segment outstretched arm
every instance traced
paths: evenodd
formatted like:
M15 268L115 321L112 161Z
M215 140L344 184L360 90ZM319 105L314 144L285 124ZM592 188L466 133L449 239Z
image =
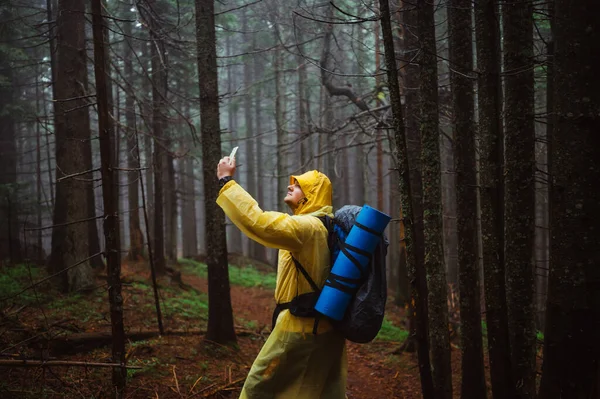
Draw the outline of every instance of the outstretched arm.
M252 196L234 181L229 181L222 188L217 199L217 203L234 224L247 236L265 246L292 251L300 251L305 240L305 232L310 231L310 225L304 226L307 222L301 218L278 212L266 212L262 210ZM230 163L229 157L225 157L219 162L216 176L220 179L227 176L232 176L235 171L235 159Z

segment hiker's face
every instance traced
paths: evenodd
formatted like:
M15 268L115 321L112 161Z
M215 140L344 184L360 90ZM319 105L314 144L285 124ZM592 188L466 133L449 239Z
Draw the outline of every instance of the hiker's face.
M287 186L287 194L284 199L284 202L293 209L297 207L300 200L305 197L305 195L297 181L295 181L294 184Z

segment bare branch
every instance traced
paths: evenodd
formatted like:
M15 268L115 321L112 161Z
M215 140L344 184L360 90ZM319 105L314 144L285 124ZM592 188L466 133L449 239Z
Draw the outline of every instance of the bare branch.
M131 366L123 365L116 363L103 363L91 362L69 361L61 361L57 360L51 361L25 360L8 360L0 359L0 366L11 367L41 367L64 366L93 367L91 368L106 367L122 367L130 369L142 369L142 366Z
M331 96L344 96L354 103L357 107L363 111L369 111L369 108L362 98L358 96L350 89L346 87L336 86L334 85L332 76L328 73L327 66L328 58L330 54L330 45L333 27L333 25L329 24L326 29L324 37L323 49L320 63L321 73L321 80L323 85Z
M67 179L79 176L84 175L98 171L100 171L100 168L96 168L94 169L88 170L81 172L76 173L64 176L57 179L57 183Z
M59 224L50 225L41 227L30 228L26 228L23 230L28 231L33 231L51 229L51 228L67 226L73 224L86 222L102 218L105 216L101 215L98 215L100 216L97 216L85 219Z

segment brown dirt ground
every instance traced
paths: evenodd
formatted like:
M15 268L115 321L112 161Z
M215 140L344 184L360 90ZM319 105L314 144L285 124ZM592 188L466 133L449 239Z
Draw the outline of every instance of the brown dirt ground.
M141 371L137 371L128 379L127 398L237 398L247 372L270 331L270 320L274 305L272 290L258 287L252 288L231 286L231 297L238 335L238 349L231 348L205 342L202 333L180 336L167 335L128 345L128 363L147 367ZM347 397L351 399L390 398L416 399L421 397L416 355L412 353L393 354L400 343L378 341L367 344L348 343L348 382ZM44 398L67 397L103 398L110 396L110 369L71 367L44 370L36 368L0 368L0 398L19 398L40 397L40 388L44 391ZM58 314L40 314L39 309L26 309L21 313L20 320L24 326L38 329L42 319L45 325L60 322L63 328L79 332L110 331L109 315L105 300L97 299L90 302L89 312L93 317L69 314L68 309ZM130 332L156 330L152 297L140 297L133 284L125 284L123 291L126 330ZM203 331L207 325L199 325L178 314L164 314L164 323L166 331ZM103 347L72 355L56 355L62 360L101 362L109 361L110 353L109 348ZM125 281L148 279L147 265L123 265L123 276ZM207 283L204 278L183 274L183 283L189 288L207 293ZM397 326L404 323L404 309L394 306L390 299L387 315ZM453 347L453 365L455 392L459 390L460 352ZM163 287L173 283L164 278L159 281Z

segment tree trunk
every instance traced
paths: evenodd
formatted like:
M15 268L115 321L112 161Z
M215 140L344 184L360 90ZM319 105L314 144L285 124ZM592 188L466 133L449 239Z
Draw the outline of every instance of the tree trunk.
M196 192L194 174L194 160L191 156L183 160L181 181L185 183L185 190L182 190L183 199L182 204L182 216L183 234L182 238L183 250L183 256L184 258L197 256L198 252L198 242L196 216Z
M548 2L539 9L538 14L543 14L544 18L538 18L536 30L534 36L534 52L536 59L544 59L545 68L535 67L535 105L536 115L543 111L546 115L541 118L536 117L535 127L536 131L536 158L535 191L536 198L535 213L535 268L534 272L535 290L535 327L537 331L543 331L545 323L549 265L549 235L549 189L548 166L548 142L552 125L549 115L552 111L552 96L547 93L552 88L551 77L553 57L553 43L551 35L551 17L554 6L553 2Z
M56 24L54 24L49 26L48 31L48 39L50 59L51 76L52 80L51 87L52 99L56 99L56 76L57 72L56 57ZM45 134L46 140L46 152L47 162L48 180L50 195L51 208L54 209L54 202L55 200L52 170L51 161L51 152L49 138L50 137L48 126L50 118L47 115L46 98L47 97L43 96L43 105L45 112L47 129ZM55 0L46 0L47 12L47 21L54 21L53 5ZM57 115L55 111L54 116L54 126L57 126L56 119Z
M132 26L133 22L124 22L123 29L125 43L123 55L124 65L124 74L128 86L125 95L125 111L127 146L127 159L129 171L127 188L128 192L129 226L130 245L128 255L129 261L135 261L143 259L143 237L140 225L139 198L139 185L138 180L139 174L136 169L140 169L140 161L136 156L137 152L135 147L137 142L137 133L134 90L133 84L133 70L132 53L136 48L130 38L132 35ZM124 15L133 17L130 9L133 5L128 2L124 2Z
M89 166L86 157L86 147L89 148L90 132L88 109L89 103L86 97L87 76L85 42L85 4L78 0L59 0L57 16L57 61L55 109L56 119L55 133L56 167L56 197L53 221L54 227L52 233L52 250L49 266L51 273L56 273L89 257L89 233L88 224L80 221L89 218L88 199L86 189L89 185L79 178L66 177L75 174L85 172ZM65 291L76 291L88 289L93 286L93 275L90 262L86 261L62 274L60 280L61 289Z
M377 193L376 201L378 209L383 210L383 143L383 133L378 123L378 125L375 130L375 136L374 136L376 151L376 195ZM383 90L381 85L379 73L381 70L381 65L380 54L381 56L380 30L379 26L380 22L376 20L374 24L373 34L375 35L375 45L374 49L375 55L375 70L376 74L375 79L376 103L378 108L383 105L378 93ZM376 14L379 10L376 1L374 4Z
M242 242L242 234L240 229L228 220L227 225L227 238L228 250L231 252L241 254L243 253ZM238 105L231 97L228 103L227 116L228 114L228 128L231 134L232 140L232 146L239 146L240 142L233 139L238 137L237 125L238 121ZM235 72L236 65L229 65L227 68L227 77L228 91L230 94L236 92L238 81L236 71ZM226 50L228 55L232 55L234 51L232 48L231 40L231 36L227 34L226 41ZM277 74L277 66L273 67L276 69L275 74ZM277 161L280 159L277 156Z
M554 44L551 32L545 44L546 52L545 90L541 91L541 97L540 101L544 104L546 111L545 125L538 134L537 146L541 151L536 150L538 170L536 176L536 264L536 329L542 331L544 330L548 289L548 278L550 266L550 199L549 154L550 146L548 145L554 125L553 111L554 101L551 91L553 91L553 76ZM547 10L549 15L553 15L554 4L549 2ZM540 38L541 42L545 38Z
M211 233L206 238L209 295L209 313L206 340L213 341L219 343L234 343L236 339L233 322L228 271L227 251L224 213L216 203L219 188L215 173L215 168L221 158L221 147L219 113L218 80L216 53L216 39L214 15L214 0L195 0L196 14L196 25L198 76L203 76L199 84L200 96L202 152L205 198L206 231Z
M348 183L350 186L350 196L348 202L352 204L362 205L366 203L365 196L365 180L364 155L362 146L357 145L349 149L350 156L355 162L351 162L348 174L353 177ZM356 52L357 62L353 64L353 68L352 73L357 74L361 73L360 65L364 65L371 61L366 58L370 57L364 52ZM366 88L366 81L363 79L359 79L356 85L357 92L364 93ZM363 42L365 38L365 30L361 29L357 29L355 38L359 42ZM360 3L355 3L355 9L356 15L360 15L364 6ZM354 142L350 144L356 144L356 140Z
M453 100L453 134L456 152L458 253L459 275L459 294L462 378L461 389L461 398L468 399L486 398L486 388L484 371L480 300L478 231L477 208L477 187L474 112L473 81L470 76L473 69L471 7L470 0L453 0L448 4L449 28L449 55L451 67L451 88Z
M123 137L121 134L121 128L122 124L121 119L120 93L121 91L119 86L115 86L115 101L114 106L109 108L114 112L113 120L115 121L114 127L115 145L113 160L111 164L115 165L115 170L113 171L113 175L116 185L116 208L118 213L121 214L121 210L128 211L128 207L122 197L123 188L120 186L127 186L122 180L122 174L119 168L121 168L121 160L123 144ZM119 236L121 240L120 247L125 247L129 245L129 239L128 232L125 231L126 227L125 218L120 217L119 230ZM112 94L112 83L110 83L109 90ZM125 136L125 149L127 139ZM107 41L110 48L110 45L108 39Z
M244 108L245 140L244 145L246 146L245 159L238 163L243 163L243 167L246 171L246 190L251 194L253 198L257 197L256 171L257 161L255 155L254 120L253 122L252 106L253 102L251 90L252 84L252 68L250 62L246 62L243 66L243 84L245 88L244 101ZM253 257L256 253L256 246L259 244L252 240L246 238L245 242L247 248L245 252L245 256ZM247 11L245 11L242 18L242 31L249 32ZM244 37L246 51L250 51L249 46L251 42L251 35L247 32Z
M194 156L196 155L194 149L196 142L189 139L180 138L180 152L188 152L188 156L180 158L179 163L179 169L180 183L179 187L180 197L180 211L182 234L181 233L182 245L182 256L185 258L196 257L198 254L198 242L196 208L196 185L194 173ZM184 115L187 120L191 120L191 104L187 103L184 109ZM185 91L188 96L190 95L190 86Z
M125 338L123 318L123 302L120 275L121 269L120 256L119 215L116 198L117 194L114 170L113 158L111 153L114 148L110 137L115 134L113 124L110 114L109 95L110 84L107 80L107 49L104 42L105 37L103 33L105 21L102 15L102 0L92 0L95 71L101 160L101 168L104 211L104 232L106 243L107 276L112 332L112 362L124 365L126 361L125 356ZM112 372L113 389L112 398L119 399L124 396L127 372L125 367L113 367Z
M533 52L533 3L517 0L503 2L502 12L503 16L505 96L505 255L510 341L517 398L535 398L535 355L536 333L534 326L534 282L533 273L535 218L535 193L534 189L535 153Z
M190 224L193 219L195 223L195 217L190 217L188 201L190 195L188 191L189 182L187 176L187 157L178 158L177 167L179 174L179 183L180 203L178 211L178 215L177 223L181 225L181 251L182 257L186 258L186 255L193 251L188 250L189 245L190 247L191 235L188 237L185 236L190 234ZM186 151L186 146L183 139L179 143L179 147L181 151ZM186 112L185 117L188 118L189 113Z
M262 139L263 132L262 121L262 105L261 103L263 94L262 85L259 83L255 85L254 102L256 134L256 160L263 162L263 155L264 143ZM261 208L266 210L265 197L264 191L267 189L263 177L264 174L269 170L257 164L257 169L256 199ZM264 68L263 57L253 57L253 79L255 83L261 81ZM266 247L262 245L254 245L254 251L253 258L266 263L267 259ZM253 48L257 48L256 35L253 35Z
M414 34L406 35L404 31L404 25L417 24L417 14L413 6L398 0L395 6L396 12L392 12L392 20L395 24L394 45L396 56L400 70L400 93L405 99L404 110L407 140L410 144L409 151L409 163L411 167L410 174L413 187L421 186L421 163L420 159L421 145L420 135L418 130L417 111L419 72L418 64L414 62L409 62L419 49L418 37ZM395 217L399 218L398 226L395 230L394 235L397 239L398 254L391 258L395 260L391 264L396 277L393 288L395 292L395 301L397 305L410 307L409 283L407 276L405 232L406 227L402 207L397 193L398 181L398 176L390 177L390 187L392 187L392 212L396 212ZM417 209L421 209L422 197L414 197L415 192L422 192L422 187L413 191L414 202L419 204ZM413 334L411 340L407 347L407 351L414 351L416 347ZM392 136L390 145L392 149L396 146ZM414 321L408 323L414 325ZM409 312L410 316L414 312Z
M152 83L152 126L154 142L153 164L154 176L154 221L153 254L155 258L156 274L161 275L166 272L165 253L164 205L163 192L163 176L166 160L164 134L166 127L166 96L167 88L166 53L165 44L154 15L149 15L147 19L150 27L151 45ZM160 6L159 1L152 1L155 7Z
M145 187L147 191L146 196L146 205L149 220L154 221L154 182L153 178L154 174L153 160L152 119L152 108L151 104L152 90L152 78L148 72L144 75L141 83L143 95L143 102L139 104L139 109L141 116L141 129L143 133L144 159L146 169L144 173ZM153 45L151 40L147 43L143 42L141 46L141 60L146 71L151 67L151 54L148 54L148 47ZM144 227L148 230L152 243L154 240L154 225Z
M94 178L95 173L89 173L79 178L81 178L90 181L85 182L85 189L87 200L87 217L95 219L86 222L88 233L89 247L88 252L90 256L100 252L101 248L96 216L96 196L94 186L97 184ZM85 153L84 159L85 163L85 170L93 170L94 167L93 162L91 139L91 136L85 143L84 149ZM104 270L104 264L101 257L95 257L90 260L91 267L97 270Z
M119 167L120 167L121 142L120 131L119 99L118 90L116 95L117 105L116 109L113 93L112 70L109 51L105 51L105 63L108 113L112 121L116 121L116 124L113 123L113 132L110 136L111 143L110 162L113 168L113 175L112 181L114 185L114 194L113 199L115 212L120 215L121 184ZM110 29L109 23L110 19L107 19L103 22L107 25L103 32L105 44L106 48L110 48L110 37L109 33ZM122 221L120 221L117 227L119 230L119 239L123 238L124 234ZM106 0L101 0L103 3L103 7L107 7ZM90 247L95 246L91 242Z
M41 228L42 226L42 211L43 209L42 205L43 183L41 169L41 165L42 161L41 156L41 124L39 118L36 125L36 199L37 203L36 210L36 227ZM40 228L36 234L36 252L34 258L38 264L43 264L45 261L44 256L42 232ZM36 103L36 115L38 119L42 113L41 114L40 105L40 98L45 95L39 91L39 67L36 67L35 89Z
M494 399L514 399L514 385L512 377L509 341L504 262L504 197L503 156L504 152L503 133L501 116L502 106L502 89L500 75L500 33L497 15L499 3L495 0L486 0L475 3L475 15L477 50L477 66L480 72L478 79L478 98L480 151L481 217L486 313L491 384Z
M600 238L600 196L598 188L600 173L598 162L600 155L600 141L598 136L600 99L600 86L596 75L600 65L596 52L598 42L596 33L600 30L598 5L594 2L557 0L555 4L553 32L555 49L553 70L553 129L550 145L551 171L551 248L549 286L544 340L543 371L540 389L540 399L576 398L598 398L600 394L600 346L597 335L600 330L600 275L598 249Z
M297 45L299 53L296 57L296 61L298 65L297 96L297 112L296 116L297 132L297 143L295 147L299 149L299 158L298 165L295 169L302 173L307 168L310 157L310 134L307 121L308 103L307 78L307 71L306 60L302 57L304 47L302 44L304 40L302 21L298 21L297 34L296 32Z
M275 112L276 134L276 148L277 152L276 161L276 180L277 184L275 189L276 207L277 211L284 212L284 201L279 200L279 196L283 195L285 191L285 187L289 184L285 176L286 171L283 164L282 148L285 142L283 98L286 93L282 87L282 72L284 59L283 54L283 49L279 47L275 51L274 59L275 87ZM279 40L278 31L274 30L275 41Z
M0 31L0 42L3 43L0 49L0 263L6 259L11 263L16 263L20 261L21 255L18 214L17 210L19 202L17 195L17 154L15 120L15 103L17 99L15 76L13 69L11 55L13 49L11 45L15 39L14 34L14 16L11 5L0 10L0 20L2 27Z
M94 178L97 173L89 173L81 177L86 183L87 210L88 218L95 218L87 222L89 246L88 252L90 257L101 251L100 240L96 216L96 198L95 185L97 184ZM90 130L90 138L85 142L84 149L85 153L84 157L85 165L85 170L94 170L92 143ZM103 270L105 266L101 257L97 256L90 259L90 263L93 269L99 271ZM109 113L112 113L112 90L110 77L107 77L109 108ZM107 67L106 71L110 74L109 62L107 58L106 62ZM86 77L85 91L89 92Z
M418 348L418 358L423 398L428 399L435 397L429 357L429 350L427 324L427 289L422 256L418 252L422 250L424 241L423 232L419 227L413 211L413 189L409 172L408 147L407 138L404 127L403 115L395 56L391 25L389 4L387 0L379 0L388 81L393 118L393 126L396 146L393 151L398 164L400 175L400 184L401 202L405 217L411 222L406 232L406 240L408 259L409 278L411 282L411 295L415 305L415 319Z
M434 12L433 3L422 3L418 11L418 31L420 47L422 51L420 58L420 94L419 109L422 146L421 154L423 189L423 204L425 247L425 267L427 275L428 293L429 336L431 349L431 360L436 398L452 398L452 378L448 316L447 293L442 235L443 231L441 185L439 118L437 105L438 89Z
M338 176L336 171L340 170L343 174L347 169L344 165L340 165L338 170L338 161L341 163L346 161L346 157L336 151L336 144L340 147L344 147L343 140L333 132L326 134L322 148L330 151L325 156L323 164L323 169L330 179L333 191L333 195L332 202L334 210L338 209L346 203L348 196L344 195L342 185L347 186L344 182L343 176ZM298 112L298 117L300 121L300 137L304 137L308 129L306 121L307 115L305 103L309 95L306 90L306 66L303 65L299 73L299 91L300 100ZM335 119L332 96L326 87L322 85L323 100L322 117L322 125L327 131L333 127ZM334 26L330 24L325 26L325 38L326 44L323 51L328 53L322 56L322 64L325 69L331 68L327 62L323 63L323 59L330 59L335 57L332 50L330 53L330 43ZM303 160L301 164L303 168L308 167L308 155L304 149L301 150ZM333 20L333 6L328 6L326 19ZM307 136L303 139L311 142Z
M171 153L166 154L165 187L169 188L165 193L165 214L166 236L165 244L166 248L166 255L169 260L173 261L177 261L177 250L178 246L177 233L177 197L178 187L175 170L175 160ZM168 145L169 151L173 151L170 145ZM172 142L169 138L168 143Z
M326 155L323 163L323 167L322 171L328 176L331 182L333 190L332 198L334 210L339 209L340 205L340 195L339 190L336 189L340 180L336 174L336 152L334 149L337 141L339 145L341 140L336 140L335 134L328 134L325 138L325 143L322 148L325 148L331 152ZM331 96L324 90L324 107L322 121L323 126L327 129L331 129L334 123L334 119ZM347 171L342 172L347 174ZM348 183L347 178L345 183Z
M451 128L448 116L451 114L451 98L448 61L449 57L448 44L448 7L437 7L434 13L436 36L438 47L438 107L440 118L441 141L442 195L444 232L443 236L444 242L444 254L446 269L446 279L450 289L453 290L458 288L458 251L456 193L456 177L454 161L454 144L451 138Z
M144 174L145 184L147 191L146 195L147 209L150 221L154 221L154 177L153 144L151 129L145 129L144 140L144 157L146 168L147 168ZM154 224L150 226L146 226L146 228L149 232L151 241L154 241ZM150 119L152 113L148 113Z

